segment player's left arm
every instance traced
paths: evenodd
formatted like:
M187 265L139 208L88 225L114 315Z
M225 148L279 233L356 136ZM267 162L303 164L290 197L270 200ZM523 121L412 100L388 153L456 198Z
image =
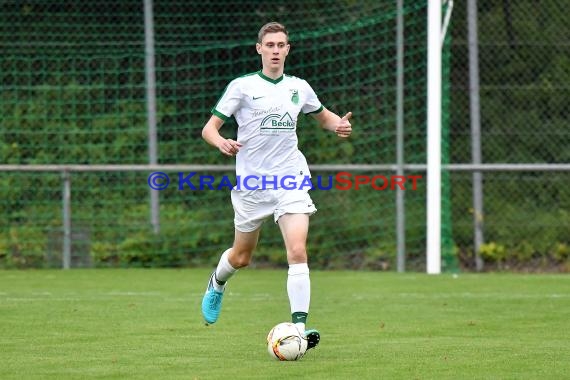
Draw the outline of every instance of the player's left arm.
M323 108L322 112L315 113L310 115L316 120L317 120L321 127L325 129L336 133L338 137L346 138L350 136L352 132L351 124L349 120L352 116L352 112L349 112L341 118L341 117L327 109L328 108Z

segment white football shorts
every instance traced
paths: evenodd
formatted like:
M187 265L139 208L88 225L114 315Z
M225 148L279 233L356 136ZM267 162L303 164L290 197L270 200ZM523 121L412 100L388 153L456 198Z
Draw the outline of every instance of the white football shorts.
M235 212L234 223L237 230L241 232L251 232L257 229L261 226L265 219L272 215L276 224L281 216L288 213L295 214L314 214L317 210L307 190L301 189L280 189L250 190L238 190L232 189L231 194L232 204Z

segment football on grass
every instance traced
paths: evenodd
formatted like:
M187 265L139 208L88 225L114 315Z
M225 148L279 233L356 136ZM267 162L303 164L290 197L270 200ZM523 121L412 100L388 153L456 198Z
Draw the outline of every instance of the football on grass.
M300 359L305 353L307 349L307 340L305 337L303 332L299 331L295 324L287 322L283 322L278 324L271 329L267 337L267 346L269 354L275 359L283 361L292 361Z

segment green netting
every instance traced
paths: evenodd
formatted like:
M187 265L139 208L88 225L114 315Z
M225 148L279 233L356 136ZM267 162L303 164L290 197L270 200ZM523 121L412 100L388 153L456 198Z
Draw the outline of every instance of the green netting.
M316 127L311 117L300 117L298 128L300 144L310 164L393 164L396 158L396 3L391 1L292 1L282 2L210 1L154 2L154 21L159 164L233 164L201 140L201 130L213 106L230 79L261 68L254 46L260 26L275 19L289 26L292 48L285 72L305 79L313 86L325 106L340 115L353 110L354 137L344 142ZM146 100L144 2L129 0L120 2L102 1L85 2L9 1L0 4L0 38L3 46L0 58L1 98L0 162L14 164L145 164L149 162ZM177 172L169 172L173 185L160 193L160 234L153 234L150 223L148 173L102 171L71 174L72 239L91 265L200 265L214 261L233 239L233 215L228 191L204 191L176 190ZM313 191L312 196L320 210L312 220L309 247L312 262L323 267L368 268L394 268L396 250L395 191L376 191L368 187L358 191ZM61 173L5 173L0 180L0 255L9 265L25 262L28 255L38 258L38 263L59 265L62 229ZM426 163L426 1L405 2L404 15L405 27L405 162ZM410 173L424 176L416 191L406 191L407 254L410 267L422 267L425 255L425 173ZM284 263L285 257L278 228L268 221L263 231L256 262ZM235 123L231 118L221 131L227 137L235 136ZM232 176L232 172L204 172L197 175ZM395 173L375 171L361 174L390 176ZM336 172L314 172L326 177Z

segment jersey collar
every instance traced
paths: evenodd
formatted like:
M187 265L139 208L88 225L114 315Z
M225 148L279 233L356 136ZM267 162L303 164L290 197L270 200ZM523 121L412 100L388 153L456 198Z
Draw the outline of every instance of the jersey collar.
M263 79L273 84L276 84L282 81L284 77L284 75L281 75L279 78L275 79L270 78L262 73L261 69L259 72L258 70L258 75Z

